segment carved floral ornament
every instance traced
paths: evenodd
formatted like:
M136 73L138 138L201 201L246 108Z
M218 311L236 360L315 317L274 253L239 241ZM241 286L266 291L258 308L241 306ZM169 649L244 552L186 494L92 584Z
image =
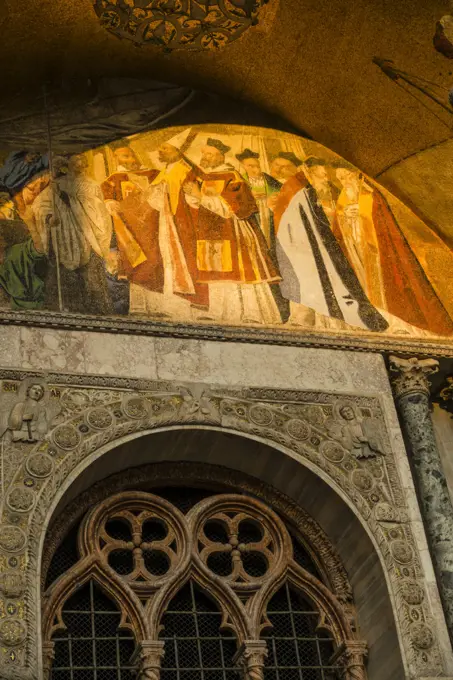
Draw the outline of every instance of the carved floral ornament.
M423 573L408 516L406 501L387 434L379 400L373 397L358 396L342 397L322 393L261 389L233 390L189 384L176 386L172 383L51 374L45 379L50 396L45 408L46 432L38 442L12 441L8 431L3 435L5 503L0 528L0 573L18 570L26 576L26 600L21 600L28 632L25 642L0 650L0 663L32 669L37 667L37 627L39 602L37 596L39 548L52 505L56 503L67 480L76 480L80 466L86 466L114 443L156 429L183 425L213 427L260 440L290 453L314 470L346 499L373 536L388 574L396 610L397 622L408 666L416 674L426 677L438 675L443 666L436 636L433 632L433 617L422 585ZM28 378L27 374L10 372L3 375L3 389ZM15 489L27 489L25 495Z
M258 23L259 11L269 0L93 0L94 9L103 26L118 37L132 41L137 45L152 45L162 48L166 53L176 49L195 50L216 50L239 38L247 29Z
M267 650L261 634L270 624L266 614L266 605L285 579L304 594L319 614L319 625L331 635L336 648L336 665L345 667L345 679L365 678L364 661L367 646L357 639L342 605L324 585L294 561L292 543L286 527L276 514L257 500L234 494L224 494L208 498L195 505L186 516L166 500L147 492L123 492L93 508L82 523L78 539L80 560L50 587L46 595L43 628L45 649L51 652L51 636L64 626L62 607L69 596L90 579L94 579L117 602L122 613L122 627L129 627L136 634L139 677L148 678L144 670L153 667L155 674L148 676L157 680L160 661L166 650L158 639L162 617L170 599L190 579L212 595L219 605L222 613L222 628L231 630L237 640L238 650L235 661L247 680L261 679ZM130 551L133 557L133 569L127 576L116 570L112 555L119 551ZM120 540L111 527L111 520L121 521L126 528ZM221 570L215 558L220 553L230 560L226 570L224 559ZM360 667L360 675L348 674L352 665ZM355 655L354 665L351 660L352 649Z

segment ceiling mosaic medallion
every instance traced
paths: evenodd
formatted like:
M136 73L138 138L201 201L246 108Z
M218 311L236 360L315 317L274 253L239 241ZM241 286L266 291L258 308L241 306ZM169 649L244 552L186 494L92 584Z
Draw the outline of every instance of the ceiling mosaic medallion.
M137 45L155 45L168 52L175 49L198 50L216 50L239 38L248 28L258 23L258 12L269 0L93 0L94 8L103 26L120 38L131 40Z

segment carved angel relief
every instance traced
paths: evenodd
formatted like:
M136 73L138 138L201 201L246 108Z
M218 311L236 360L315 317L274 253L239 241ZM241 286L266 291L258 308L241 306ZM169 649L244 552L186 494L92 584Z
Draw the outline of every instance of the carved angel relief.
M62 409L59 402L50 399L48 387L45 381L34 377L23 380L17 391L5 391L5 384L0 395L0 438L9 435L11 441L17 443L33 443L41 441L48 432L53 421Z
M334 417L326 421L325 426L329 436L338 441L345 449L349 451L358 459L366 459L375 457L378 455L385 455L385 452L380 429L379 421L375 418L362 416L355 405L348 402L343 402L339 401L334 406Z

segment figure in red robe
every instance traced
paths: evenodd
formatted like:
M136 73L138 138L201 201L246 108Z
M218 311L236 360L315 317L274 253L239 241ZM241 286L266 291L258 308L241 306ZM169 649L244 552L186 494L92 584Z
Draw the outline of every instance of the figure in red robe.
M411 326L415 335L418 328L440 336L453 335L453 322L436 293L400 228L384 196L355 168L344 162L337 162L336 175L343 188L337 202L336 216L333 225L333 231L370 301L386 315L390 324L390 332L411 332ZM403 320L404 324L399 326L397 319Z
M208 307L208 288L197 281L195 228L192 211L186 203L182 185L186 180L194 179L192 166L185 160L179 148L189 131L159 146L159 160L165 165L163 170L151 170L141 167L135 154L129 147L117 149L115 153L118 163L117 172L111 175L102 185L105 200L114 220L116 243L110 264L117 275L128 280L130 284L130 312L135 313L184 319L191 319L191 305Z
M186 181L184 185L188 202L198 213L196 227L198 280L209 285L209 318L232 323L272 324L281 323L281 317L270 288L271 283L279 281L280 277L270 257L267 243L256 218L258 209L250 188L234 167L225 162L225 155L231 149L219 139L209 137L202 151L199 171L194 181Z

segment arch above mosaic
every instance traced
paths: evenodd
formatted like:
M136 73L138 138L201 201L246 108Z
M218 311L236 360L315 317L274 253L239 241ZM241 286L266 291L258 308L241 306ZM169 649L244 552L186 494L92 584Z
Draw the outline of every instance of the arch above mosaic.
M60 140L57 154L23 150L3 153L0 173L0 309L54 312L185 325L189 327L227 327L284 330L294 335L311 329L331 337L341 333L355 337L369 333L430 340L453 335L453 297L447 275L453 269L453 255L448 243L373 180L320 144L294 135L267 128L226 124L192 125L146 131L79 153L63 153Z

